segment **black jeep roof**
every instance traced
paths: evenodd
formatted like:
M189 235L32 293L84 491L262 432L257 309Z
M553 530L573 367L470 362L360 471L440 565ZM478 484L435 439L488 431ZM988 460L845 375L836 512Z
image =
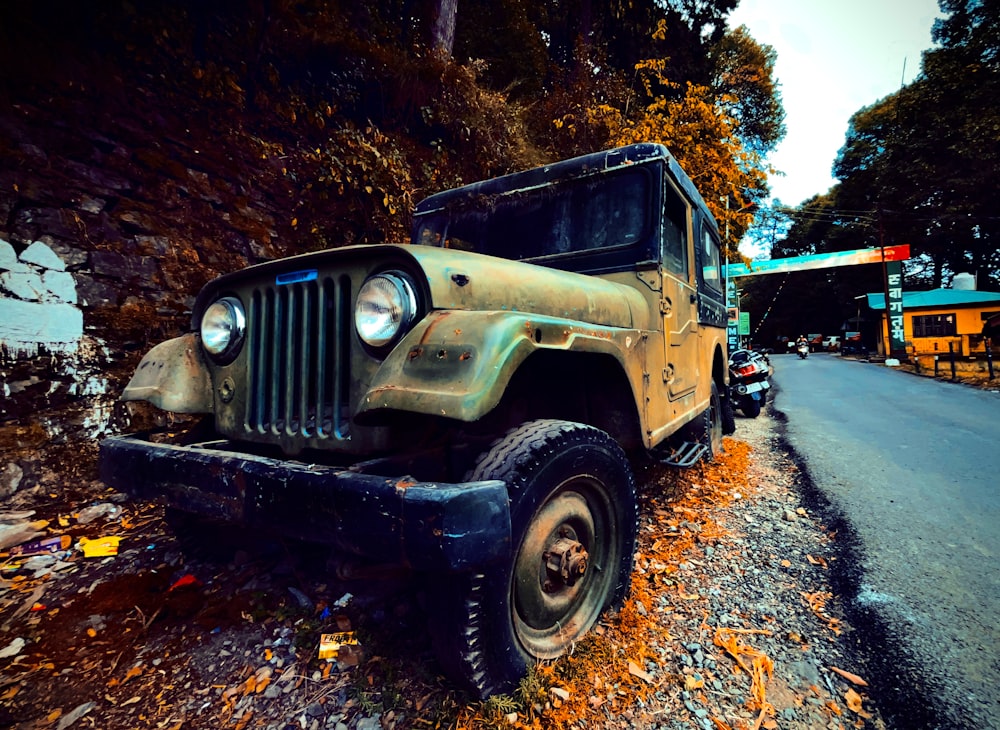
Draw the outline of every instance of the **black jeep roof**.
M665 146L652 143L637 143L628 146L585 155L547 165L478 182L432 195L419 202L413 211L416 217L446 208L451 204L463 202L480 195L493 195L547 185L555 181L577 178L660 159L664 160L670 176L687 197L700 208L713 227L717 229L716 222L707 209L701 196L692 182Z

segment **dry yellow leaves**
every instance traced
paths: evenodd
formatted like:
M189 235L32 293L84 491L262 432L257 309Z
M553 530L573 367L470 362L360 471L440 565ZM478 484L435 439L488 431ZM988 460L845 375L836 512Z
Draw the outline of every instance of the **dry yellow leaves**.
M849 709L860 716L867 719L872 717L872 715L864 710L862 697L854 690L849 688L845 693L844 697Z
M646 672L633 662L629 660L628 665L628 670L631 675L641 679L648 683L653 684L653 676Z
M704 687L704 680L695 678L693 675L685 675L685 691L691 691Z
M133 678L141 675L143 670L143 665L139 664L134 666L130 669L128 671L121 683L129 682L128 681Z
M858 686L868 687L868 683L858 675L831 665L830 670Z
M807 554L806 557L809 563L820 566L824 569L828 569L828 565L826 560L822 557L815 557Z

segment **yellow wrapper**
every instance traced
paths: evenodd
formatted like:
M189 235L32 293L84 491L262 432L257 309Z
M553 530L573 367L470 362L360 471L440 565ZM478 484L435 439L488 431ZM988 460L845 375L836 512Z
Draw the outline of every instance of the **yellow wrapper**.
M119 536L109 536L94 539L80 538L79 542L84 554L85 558L113 556L117 555L119 543L122 538Z
M357 646L359 643L353 632L336 632L338 633L324 634L321 635L318 657L320 659L330 659L337 658L340 649L346 646Z

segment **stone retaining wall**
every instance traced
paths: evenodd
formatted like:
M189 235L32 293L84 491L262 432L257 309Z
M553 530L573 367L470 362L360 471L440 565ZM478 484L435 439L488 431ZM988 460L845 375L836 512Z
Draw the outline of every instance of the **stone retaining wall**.
M133 427L129 413L115 402L141 355L156 343L186 330L195 293L212 277L288 251L279 241L285 200L293 199L290 187L242 136L218 139L218 119L207 119L193 103L187 110L138 90L124 107L90 89L66 89L60 94L0 106L0 395L0 497L20 487L59 447L82 454L81 463L92 466L94 445L101 436Z

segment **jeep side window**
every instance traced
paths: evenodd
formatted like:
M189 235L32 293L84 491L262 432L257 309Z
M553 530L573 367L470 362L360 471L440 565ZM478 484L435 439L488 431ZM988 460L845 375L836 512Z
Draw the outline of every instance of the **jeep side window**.
M701 261L704 284L719 292L722 291L719 244L715 237L707 227L703 227Z
M663 248L663 262L666 269L680 279L687 281L689 272L687 249L687 205L683 199L670 184L666 184L664 194L664 212L662 228Z
M414 240L420 244L462 249L516 260L544 258L577 252L630 246L642 240L648 233L650 190L652 177L641 167L619 172L589 176L581 179L545 185L538 188L471 197L450 208L427 214L421 222Z

